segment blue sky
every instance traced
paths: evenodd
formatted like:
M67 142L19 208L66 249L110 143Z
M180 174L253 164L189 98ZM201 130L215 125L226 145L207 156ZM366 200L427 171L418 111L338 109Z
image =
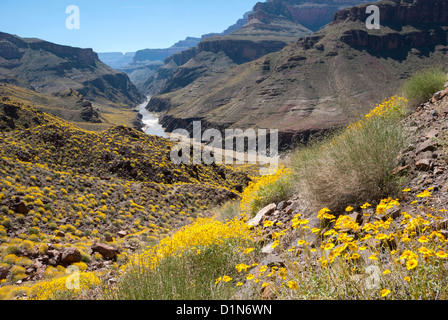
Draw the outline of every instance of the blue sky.
M0 31L15 34L22 37L35 37L60 44L93 49L98 52L129 52L147 48L166 48L189 36L199 37L204 34L214 32L221 32L238 20L259 1L255 0L39 0L0 0ZM70 5L76 5L80 12L80 30L70 30L66 28L66 21L69 16L65 10Z

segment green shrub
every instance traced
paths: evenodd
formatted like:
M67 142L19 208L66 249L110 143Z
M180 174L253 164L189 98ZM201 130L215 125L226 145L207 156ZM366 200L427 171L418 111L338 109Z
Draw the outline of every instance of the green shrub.
M9 254L4 257L3 258L2 262L6 264L11 265L15 264L18 258L15 254Z
M2 222L2 224L5 228L10 229L12 227L12 223L11 219L7 218L5 218Z
M32 253L32 252L34 248L34 243L32 241L28 240L24 240L19 246L20 249L28 253Z
M29 234L36 234L36 235L40 233L40 229L37 227L32 227L28 229Z
M245 213L249 213L254 216L258 211L267 205L285 200L291 197L295 189L294 183L293 183L291 170L283 167L281 167L270 175L266 175L256 178L250 182L248 187L243 192L240 204L240 210Z
M22 251L21 250L18 246L14 244L11 244L7 246L5 250L5 254L18 254Z
M57 224L53 221L49 223L48 226L50 229L55 230L58 228Z
M448 80L446 72L445 72L440 69L436 68L432 68L427 70L419 72L410 77L404 85L403 90L404 95L409 101L413 105L415 105L423 103L430 99L433 94L443 89L446 81Z
M23 267L27 267L33 265L33 261L26 257L22 257L18 258L16 262L15 263L15 264Z

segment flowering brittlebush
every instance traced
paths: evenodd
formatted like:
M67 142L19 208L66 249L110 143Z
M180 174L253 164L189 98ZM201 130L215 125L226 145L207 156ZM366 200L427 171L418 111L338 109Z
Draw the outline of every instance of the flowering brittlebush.
M32 287L30 291L30 295L31 299L38 300L45 300L54 299L56 294L60 294L66 292L76 294L81 290L89 290L101 285L101 280L92 273L88 272L79 272L79 287L77 288L69 289L67 286L67 281L70 276L66 276L48 281L40 282L36 284Z
M292 172L289 168L282 167L272 174L253 178L253 181L250 182L247 188L243 191L242 198L240 204L240 208L242 212L249 213L256 213L253 211L257 209L255 204L263 199L262 198L261 191L266 188L273 185L278 181L282 179L286 179L290 176Z
M213 245L223 244L227 240L233 240L252 242L252 234L247 224L241 220L235 219L223 223L212 218L199 218L192 224L181 229L172 235L161 240L157 246L148 249L136 256L128 265L123 267L124 270L135 265L136 263L146 268L154 269L161 260L167 257L179 256L184 252L194 248L207 247ZM245 252L249 253L249 249Z
M404 112L404 106L407 104L408 100L402 97L394 96L386 100L376 106L369 114L365 115L365 119L363 119L353 124L348 127L350 129L356 129L362 126L365 122L378 117L394 117L401 116Z

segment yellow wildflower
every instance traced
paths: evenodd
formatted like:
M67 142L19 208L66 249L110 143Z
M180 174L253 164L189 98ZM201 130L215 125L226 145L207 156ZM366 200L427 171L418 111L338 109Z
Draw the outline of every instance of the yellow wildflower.
M426 197L431 197L431 192L428 190L426 190L422 192L417 195L417 197L421 198Z
M296 281L289 281L288 283L288 287L293 290L297 290L298 289L298 285Z
M410 259L412 260L408 260L406 264L406 268L409 270L411 270L417 267L418 263L419 262L415 259Z
M267 220L265 221L263 226L266 227L270 227L274 225L274 222Z
M383 289L381 293L381 297L385 297L391 293L391 291L387 289Z

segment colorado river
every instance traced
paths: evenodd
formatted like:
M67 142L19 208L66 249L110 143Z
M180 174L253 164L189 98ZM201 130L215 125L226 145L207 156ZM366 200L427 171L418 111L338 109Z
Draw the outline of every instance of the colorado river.
M183 138L179 138L180 143L185 143L189 146L197 144L201 145L203 149L214 153L220 163L233 164L237 161L244 163L253 163L255 162L262 165L268 164L273 165L276 170L278 167L278 157L274 157L272 158L260 155L252 154L250 157L248 153L235 151L232 149L229 153L229 150L225 150L220 148L218 149L208 146L194 140L189 137L185 137ZM144 108L148 105L149 99L137 107L137 109L142 116L142 121L143 125L142 131L149 135L159 136L165 138L170 138L169 133L167 134L164 129L159 123L159 117L155 114L150 112ZM176 137L171 134L171 139Z
M137 107L139 112L142 116L142 124L143 122L144 126L142 129L146 134L159 136L164 138L168 138L168 137L165 132L163 127L159 124L159 118L154 114L150 112L145 108L149 101L148 99L147 101Z

